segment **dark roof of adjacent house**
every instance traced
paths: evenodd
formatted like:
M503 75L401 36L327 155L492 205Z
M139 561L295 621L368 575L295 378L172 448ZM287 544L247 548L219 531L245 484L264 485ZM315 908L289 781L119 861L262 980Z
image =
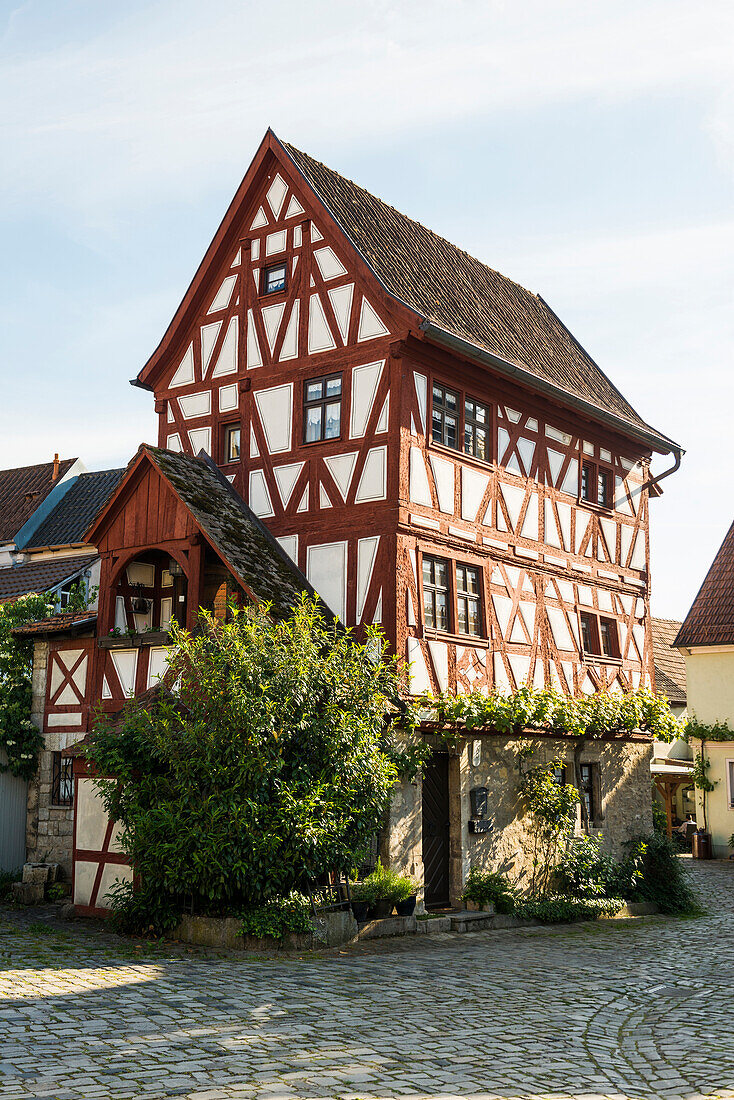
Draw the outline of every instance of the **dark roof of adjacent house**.
M0 471L0 542L6 543L12 541L17 533L78 459L72 458L59 461L56 479L54 475L54 461L50 462Z
M675 640L682 623L678 621L656 618L651 618L651 627L655 680L656 690L666 695L672 705L685 705L687 700L685 659L674 646Z
M80 474L50 514L44 519L25 545L24 549L80 544L84 542L84 537L92 522L121 480L126 470L122 468Z
M97 616L96 612L72 612L57 615L25 624L14 629L12 633L17 636L39 636L61 634L77 634L84 630L90 629L96 624Z
M532 293L387 204L364 189L289 144L280 143L388 292L440 329L530 373L533 377L583 401L603 413L611 413L631 427L651 434L669 450L672 442L642 419L541 297Z
M699 646L734 645L734 522L726 535L679 631L675 640L675 645L688 648Z
M271 603L275 617L287 617L302 594L315 595L314 589L273 536L250 509L205 452L197 458L153 447L144 444L139 451L146 453L189 510L202 531L233 573L258 600ZM330 618L334 615L321 601Z
M54 588L92 564L97 558L96 554L49 559L41 561L32 561L19 565L0 569L0 603L30 593L42 593Z

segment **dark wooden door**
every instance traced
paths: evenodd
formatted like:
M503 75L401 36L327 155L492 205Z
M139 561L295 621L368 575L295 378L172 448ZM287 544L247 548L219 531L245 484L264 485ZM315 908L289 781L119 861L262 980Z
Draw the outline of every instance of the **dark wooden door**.
M422 787L422 851L425 881L425 904L427 908L439 908L448 906L450 902L449 879L449 788L448 754L434 754L424 769Z

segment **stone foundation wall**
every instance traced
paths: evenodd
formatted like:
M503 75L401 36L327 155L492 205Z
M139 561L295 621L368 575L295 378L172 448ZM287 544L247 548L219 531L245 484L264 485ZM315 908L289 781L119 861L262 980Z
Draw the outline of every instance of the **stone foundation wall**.
M521 742L509 737L486 736L461 742L458 749L450 752L449 771L450 834L449 868L452 902L456 902L471 866L505 873L521 888L528 886L531 869L530 821L520 807L520 776L517 753ZM601 835L603 848L616 858L622 857L627 840L652 832L650 761L653 747L646 743L589 742L581 755L581 763L597 764L597 814L593 831ZM411 873L422 883L421 781L401 786L393 800L383 848L383 860L401 871ZM533 740L533 754L526 766L533 767L558 759L569 765L568 782L573 774L573 746L569 741ZM469 833L470 791L474 787L488 788L488 820L492 822L492 831L482 834ZM580 811L576 831L581 834Z

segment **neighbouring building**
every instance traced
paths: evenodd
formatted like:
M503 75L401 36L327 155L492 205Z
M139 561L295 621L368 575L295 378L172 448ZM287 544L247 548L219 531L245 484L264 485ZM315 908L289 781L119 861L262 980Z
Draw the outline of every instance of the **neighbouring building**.
M117 711L126 697L151 689L162 670L166 627L172 614L190 616L199 602L212 607L230 584L250 598L273 598L273 578L246 532L268 533L270 559L317 593L349 627L378 621L406 666L406 691L463 692L550 685L572 693L629 689L653 683L648 544L649 500L662 492L649 470L653 454L672 455L671 473L680 463L681 447L643 421L542 299L528 292L268 131L172 322L134 384L152 392L159 423L158 448L142 449L87 536L101 551L99 619L85 639L49 640L49 660L87 670L79 701L64 710L46 690L45 716L67 714L67 733L82 737L94 705ZM471 862L523 871L514 745L487 731L452 753L436 753L422 780L399 791L381 839L383 855L424 883L426 904L442 905L457 897ZM583 794L591 820L611 850L651 827L649 738L633 735L587 746L582 757ZM111 826L81 793L77 798L75 900L84 911L104 909L103 849L123 866ZM234 543L216 532L208 496L221 500L223 477ZM487 787L491 830L476 830L474 787ZM138 631L135 642L110 644L109 631L124 625ZM538 756L570 758L570 744L547 741ZM193 497L186 479L204 478Z
M726 724L734 731L734 524L732 524L675 639L676 645L685 658L688 708L691 717L706 725ZM706 740L704 744L695 740L690 743L695 753L703 752L711 764L706 777L715 785L711 792L696 791L697 824L711 833L714 856L725 858L734 851L728 844L734 833L734 740Z
M671 743L654 741L651 769L655 789L660 802L666 813L668 836L672 834L672 828L695 814L695 788L691 780L693 764L691 748L687 741L679 738ZM655 690L667 697L672 712L681 721L687 716L686 668L683 656L675 647L675 639L682 624L678 621L652 617L651 622Z

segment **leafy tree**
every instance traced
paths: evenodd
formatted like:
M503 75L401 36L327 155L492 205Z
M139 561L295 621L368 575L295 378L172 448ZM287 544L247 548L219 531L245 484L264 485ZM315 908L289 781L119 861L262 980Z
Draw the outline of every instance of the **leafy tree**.
M7 771L26 780L34 774L43 740L41 734L31 721L33 648L33 638L14 638L11 631L25 624L48 616L54 609L53 598L45 594L29 594L11 602L0 604L0 749L4 750L4 758L0 755L0 771Z
M123 825L123 845L130 854L138 885L117 890L116 907L129 928L146 920L158 930L173 923L185 903L212 914L252 909L329 870L357 865L386 808L406 754L390 730L400 715L397 707L398 677L394 660L384 657L378 628L371 628L366 646L341 627L326 622L316 602L303 599L288 620L273 621L266 606L232 611L233 621L224 625L202 611L199 629L192 634L174 625L168 682L176 687L157 691L152 699L132 701L115 721L99 722L88 755L101 774L117 780L99 785L109 814Z
M523 807L530 819L531 869L530 893L534 896L546 894L550 887L552 876L566 843L573 832L577 805L580 799L577 788L572 784L558 782L556 776L564 762L557 760L526 770L522 770L522 761L533 752L529 746L524 746L519 753L521 769L520 796Z

